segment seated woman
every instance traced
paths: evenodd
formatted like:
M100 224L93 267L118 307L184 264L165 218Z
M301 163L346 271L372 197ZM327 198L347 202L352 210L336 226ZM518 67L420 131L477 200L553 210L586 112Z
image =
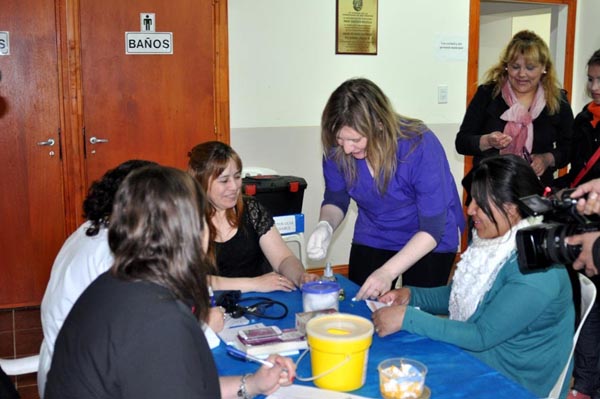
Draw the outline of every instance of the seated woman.
M211 284L215 290L233 290L267 292L278 290L291 291L305 282L318 279L318 275L306 273L303 266L284 241L275 226L271 213L254 198L241 196L242 180L241 176L242 162L238 154L229 146L221 142L213 141L200 144L194 147L189 154L188 172L199 182L207 194L209 205L206 217L208 221L210 236L209 254L216 259L218 275L211 276Z
M218 377L215 364L198 320L205 320L209 311L209 296L206 282L212 267L204 251L209 241L204 216L206 199L199 185L183 171L159 166L149 166L133 172L124 180L116 194L108 235L109 244L114 256L114 263L109 271L99 276L82 294L74 305L58 335L46 386L45 398L125 398L129 399L178 398L245 398L274 392L281 385L290 385L295 375L295 366L289 358L271 356L272 368L263 366L254 375Z
M380 297L378 301L394 304L374 312L372 316L378 334L383 337L401 329L459 346L508 377L521 384L539 397L546 397L554 385L568 358L572 346L574 319L574 311L570 281L565 268L559 265L539 272L524 274L518 268L515 237L517 229L536 224L532 218L524 218L517 203L518 198L543 192L543 188L530 165L523 159L514 155L487 157L474 169L471 193L473 199L467 210L474 223L473 240L458 264L451 284L443 287L429 288L405 287L389 291ZM561 397L565 397L569 386L565 383ZM450 315L446 318L434 316L441 314Z

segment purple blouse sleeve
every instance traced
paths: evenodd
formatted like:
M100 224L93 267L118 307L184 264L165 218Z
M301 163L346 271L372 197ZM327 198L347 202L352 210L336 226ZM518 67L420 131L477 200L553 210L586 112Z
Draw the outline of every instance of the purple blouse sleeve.
M325 191L322 206L329 204L338 207L343 213L345 216L350 202L350 197L347 190L345 180L343 175L336 164L335 161L324 156L323 159L323 171L325 182Z

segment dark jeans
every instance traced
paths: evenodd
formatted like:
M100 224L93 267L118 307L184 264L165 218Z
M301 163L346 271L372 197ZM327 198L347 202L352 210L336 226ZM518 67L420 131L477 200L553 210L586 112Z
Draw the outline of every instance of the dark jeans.
M574 367L573 371L574 383L573 389L585 394L589 395L594 399L600 399L600 305L599 296L597 295L596 300L582 328L576 345L574 357ZM600 290L600 277L595 275L592 279L597 289Z
M442 286L447 284L450 273L455 257L456 253L437 253L431 252L425 256L404 273L402 275L402 282L403 286L408 285L420 287L431 287ZM395 255L399 251L394 251L379 249L357 244L352 244L349 262L349 279L359 285L362 285L369 275Z

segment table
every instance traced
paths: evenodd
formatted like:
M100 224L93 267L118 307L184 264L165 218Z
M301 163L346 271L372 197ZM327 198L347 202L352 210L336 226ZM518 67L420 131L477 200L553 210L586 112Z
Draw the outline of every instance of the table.
M406 357L415 359L425 364L429 368L425 383L431 390L431 398L437 399L473 398L482 399L532 399L537 397L527 390L456 346L406 332L402 331L383 338L375 334L370 348L365 386L351 393L372 398L380 398L379 381L377 366L381 360L391 357ZM265 296L285 303L289 310L287 317L281 320L254 319L254 322L262 322L267 325L275 324L282 328L290 328L295 326L295 313L302 312L302 297L301 290L289 293L280 292L266 293L248 293L243 296ZM240 375L258 369L258 364L237 360L226 354L226 345L222 343L216 348L212 350L220 375ZM359 287L345 277L336 275L338 281L345 291L345 300L340 302L340 312L353 314L370 319L371 312L363 301L355 302L350 301L358 291ZM306 354L300 364L297 371L299 375L306 377L311 375L310 354ZM314 386L312 382L295 381L295 384ZM295 361L299 356L293 356Z

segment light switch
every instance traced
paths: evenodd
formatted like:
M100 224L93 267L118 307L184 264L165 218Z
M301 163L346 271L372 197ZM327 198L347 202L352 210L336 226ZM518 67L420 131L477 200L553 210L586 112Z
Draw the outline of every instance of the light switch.
M438 104L447 104L448 102L448 86L446 85L439 85L438 88Z

